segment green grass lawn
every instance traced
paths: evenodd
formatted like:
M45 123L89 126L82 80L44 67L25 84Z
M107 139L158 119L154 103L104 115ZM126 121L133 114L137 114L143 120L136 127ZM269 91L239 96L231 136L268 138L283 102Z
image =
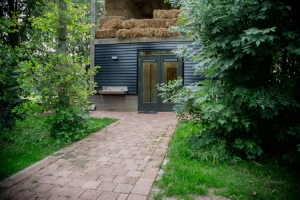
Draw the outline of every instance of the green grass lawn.
M228 162L202 162L198 159L191 156L192 148L185 142L187 137L191 134L190 125L186 123L179 123L178 127L174 134L167 153L167 157L169 161L166 165L161 167L165 170L160 180L155 184L161 189L160 192L154 195L155 199L161 199L165 196L172 196L178 199L193 199L193 195L203 195L207 194L209 188L213 188L216 195L224 196L233 199L248 200L246 199L277 200L299 199L300 193L300 182L299 175L291 173L286 167L281 166L274 160L270 160L262 162L248 161Z
M46 117L42 115L33 115L28 117L22 121L17 121L16 125L13 130L9 130L3 131L0 135L0 180L1 180L15 173L48 156L69 144L60 143L56 140L52 139L47 133L49 126L46 121ZM88 124L87 128L86 133L81 139L99 130L116 121L116 119L102 118L88 118L86 122Z

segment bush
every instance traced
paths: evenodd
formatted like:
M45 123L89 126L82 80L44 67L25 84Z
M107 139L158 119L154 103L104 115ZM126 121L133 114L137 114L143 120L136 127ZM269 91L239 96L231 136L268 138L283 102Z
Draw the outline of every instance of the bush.
M20 49L17 47L14 48L8 44L7 45L1 36L0 39L0 130L6 128L12 128L15 123L15 118L22 118L22 116L19 116L12 112L15 107L23 103L25 101L18 96L22 91L20 85L17 81L17 77L19 76L20 72L17 66L17 62L19 61L19 57ZM6 20L0 17L0 31L2 36L2 32L8 32L13 24L8 20Z
M194 40L196 46L202 50L194 56L194 51L188 55L198 63L195 67L195 73L205 75L207 79L201 83L204 89L191 95L188 90L182 89L172 97L174 102L181 102L181 108L175 107L179 113L188 112L193 116L195 112L202 118L198 121L206 128L201 131L201 135L206 135L212 138L224 138L226 142L226 149L233 155L255 159L261 157L263 152L281 156L290 162L300 163L300 114L300 96L299 92L300 84L300 46L299 7L290 1L269 0L229 1L207 1L203 0L183 1L172 0L173 5L179 5L185 11L181 13L180 20L183 24L173 29L182 33L187 39ZM177 54L187 50L176 49Z

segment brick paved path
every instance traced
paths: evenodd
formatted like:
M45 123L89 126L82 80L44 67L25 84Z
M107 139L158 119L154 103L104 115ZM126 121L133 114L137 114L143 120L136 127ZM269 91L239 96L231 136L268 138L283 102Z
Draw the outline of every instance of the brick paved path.
M88 137L70 146L65 148L35 165L0 183L0 199L18 199L22 200L29 199L35 200L46 199L54 200L63 199L88 199L111 200L115 199L122 200L142 200L147 199L152 185L157 175L159 169L158 166L163 161L166 151L168 143L177 123L176 116L172 113L144 114L139 114L132 112L116 112L94 111L90 115L98 117L108 117L120 119L118 121Z

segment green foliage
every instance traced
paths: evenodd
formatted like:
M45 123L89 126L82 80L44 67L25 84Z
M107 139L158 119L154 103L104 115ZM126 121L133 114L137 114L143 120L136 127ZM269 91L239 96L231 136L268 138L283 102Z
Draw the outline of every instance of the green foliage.
M50 135L58 141L66 142L70 143L71 141L78 140L86 130L84 116L88 114L86 111L88 106L87 101L87 97L93 94L95 83L90 81L90 76L96 72L97 66L93 71L89 70L89 54L87 42L90 40L90 25L85 18L87 6L83 5L81 1L49 1L42 16L36 17L30 19L35 31L31 37L35 39L33 43L26 45L33 50L25 53L30 58L18 64L23 73L18 79L27 94L33 97L40 96L39 103L42 104L44 110L53 113L47 118L50 125Z
M23 87L34 96L36 94L40 95L39 102L45 110L52 113L48 117L47 121L50 125L50 133L53 138L59 138L63 142L70 142L78 140L86 130L85 120L82 118L89 113L86 112L88 106L87 101L87 96L93 93L93 84L88 81L91 73L86 71L85 64L80 62L76 63L76 60L70 56L66 56L65 58L60 57L56 58L54 56L54 61L50 63L40 64L38 59L31 58L31 60L20 63L21 68L23 72L21 78L19 79Z
M27 91L28 93L33 95L36 94L40 96L39 100L43 105L44 109L50 111L54 111L72 106L75 109L80 113L85 111L87 107L87 96L93 93L94 84L89 81L89 77L95 72L90 71L86 71L86 64L89 63L88 57L82 60L75 56L67 56L63 58L60 55L47 58L49 62L42 63L41 59L32 58L28 61L21 62L20 66L23 73L19 80L22 85Z
M175 112L179 117L179 119L186 120L184 119L193 120L197 120L201 117L201 113L199 111L199 107L198 109L195 105L195 101L198 96L196 93L182 86L183 81L181 77L179 77L173 81L169 81L168 84L162 83L158 88L162 93L158 94L164 99L166 99L163 101L170 101L176 104L173 109Z
M178 135L178 142L176 147L170 147L169 154L172 156L178 154L183 157L187 157L191 159L195 159L200 160L203 162L217 162L227 160L229 159L225 147L225 139L220 139L216 137L212 137L211 135L205 135L200 131L204 129L200 124L185 121L187 122L181 122L181 125L178 127L177 132L181 132L183 133ZM182 148L178 149L178 147L179 146Z
M278 160L267 160L263 162L258 162L243 160L237 157L234 158L233 162L215 162L211 153L212 152L222 146L222 142L213 148L207 149L199 147L198 151L191 145L196 144L189 138L194 137L194 132L199 132L203 127L190 122L180 122L177 127L168 148L166 165L162 165L164 172L156 184L160 189L160 193L155 195L155 199L190 199L201 199L201 195L208 195L209 189L213 189L213 194L226 197L231 199L244 200L258 199L269 200L275 199L280 200L293 199L297 199L300 193L299 182L299 174L295 174L286 167L279 164ZM190 142L185 142L190 139ZM203 156L202 160L200 156Z
M77 141L85 132L86 126L84 119L80 116L75 113L71 110L67 108L68 109L62 109L57 111L54 115L50 115L48 119L48 121L51 125L50 131L50 135L54 138L61 140L64 142L70 143L73 141Z
M190 57L198 63L195 67L195 73L205 75L207 79L203 83L203 90L196 91L188 104L184 103L190 95L188 90L183 89L173 96L174 102L180 102L181 108L176 108L179 113L190 112L192 117L196 109L199 122L205 129L201 130L201 135L208 135L226 140L226 149L232 155L254 159L261 157L263 153L281 155L290 162L299 162L300 154L299 148L300 140L299 124L300 98L299 92L300 84L300 46L299 7L291 1L269 0L238 0L222 1L190 0L186 1L170 0L173 5L179 6L184 10L179 18L183 24L173 29L180 32L187 39L195 41L195 46L199 48L200 52L190 52L184 48L179 48L175 51L180 55Z
M11 175L39 161L48 156L52 153L58 150L59 150L58 146L38 146L26 143L26 144L15 145L15 144L0 142L1 153L0 156L0 180L2 180L10 175Z
M94 72L88 72L89 64L88 60L90 40L90 0L63 1L68 5L68 11L63 13L67 22L67 58L63 59L57 55L57 51L58 41L57 32L59 25L59 11L56 0L26 0L22 1L10 0L5 0L1 2L0 13L0 95L0 128L5 127L13 127L16 116L22 113L11 112L23 102L27 95L40 94L39 89L45 87L40 85L40 81L45 82L46 76L57 70L57 66L69 66L73 67L74 73L79 70L79 77L75 76L74 81L81 81L88 82L89 78L85 79ZM98 1L98 18L103 14L103 1ZM81 90L84 86L88 90L93 87L94 83L89 86L81 85L77 88ZM30 77L20 76L21 68ZM60 86L64 85L60 80L64 77L63 76L57 77L51 76L51 78L59 78ZM52 87L53 80L48 80L47 86ZM37 65L41 68L47 66L47 70L37 69ZM33 79L37 82L33 89ZM82 73L82 69L86 72L83 78ZM48 68L55 66L52 71ZM37 80L42 77L45 80Z
M14 48L10 45L6 44L6 41L0 37L0 130L4 128L10 128L14 125L16 116L12 111L16 106L20 105L24 101L17 95L22 91L16 79L19 75L19 71L17 65L18 60L19 62L19 55L20 49L16 47ZM11 27L17 23L13 20L8 20L4 18L0 18L0 33L9 32L14 32L17 30L11 30Z
M0 141L4 143L21 144L30 144L35 146L36 145L44 145L44 146L49 144L51 138L49 136L48 131L50 128L49 124L47 123L47 119L45 116L39 115L27 115L24 120L18 120L16 121L16 125L14 127L11 131L6 130L8 131L3 130L3 133L1 134Z
M18 65L19 62L28 59L27 55L32 56L31 50L26 43L28 44L32 43L31 37L32 33L32 23L30 22L30 18L37 17L43 13L43 7L46 3L46 1L40 0L25 0L21 1L13 0L1 0L0 15L0 75L1 79L0 90L0 128L12 128L15 122L15 119L19 119L24 116L12 111L26 101L24 98L24 90L20 86L20 84L17 80L21 72Z
M33 109L40 109L36 104L29 101L21 107L15 109L14 112L22 112L30 111L24 120L17 120L15 126L10 130L2 130L2 134L0 136L0 180L1 180L15 173L53 153L63 147L70 144L68 139L64 139L66 136L62 139L58 137L56 138L51 137L51 126L48 122L48 117L50 116L54 117L56 115L38 114L33 114ZM76 135L76 140L79 140L99 130L116 121L115 119L105 118L83 118L85 119L80 119L84 127L80 133L80 135Z
M26 102L25 102L14 108L12 112L16 115L27 117L30 115L33 115L43 113L44 109L40 104L38 101L38 96L36 99L28 98L27 98Z

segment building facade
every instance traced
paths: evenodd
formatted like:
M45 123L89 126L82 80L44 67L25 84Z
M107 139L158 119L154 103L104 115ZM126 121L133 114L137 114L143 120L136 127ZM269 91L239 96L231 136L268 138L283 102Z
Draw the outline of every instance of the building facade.
M159 1L133 0L124 0L121 9L125 9L124 15L119 11L110 11L106 12L109 16L104 15L99 21L94 44L94 51L93 55L94 65L101 66L93 80L97 83L97 94L90 97L90 101L94 102L98 110L123 111L156 112L172 111L173 104L166 102L166 104L160 96L156 86L182 76L185 86L202 79L200 76L194 76L194 69L191 67L195 64L191 61L184 61L171 51L180 45L193 49L192 42L186 42L181 40L178 34L174 34L169 31L167 25L175 22L171 12L168 12L170 5L164 3L163 0ZM106 0L105 9L111 9L110 5L113 1ZM126 16L135 16L139 19L126 19ZM155 13L155 6L160 11ZM115 18L111 15L118 14ZM126 5L130 7L126 10Z

